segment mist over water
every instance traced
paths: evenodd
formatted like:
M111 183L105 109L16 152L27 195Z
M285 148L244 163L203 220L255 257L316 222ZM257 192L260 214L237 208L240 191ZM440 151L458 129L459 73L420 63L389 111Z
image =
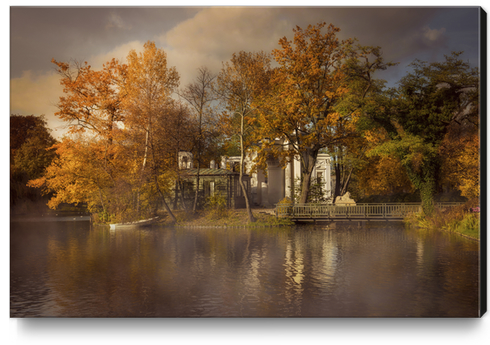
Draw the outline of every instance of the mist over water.
M17 222L11 222L11 317L268 317L305 317L312 316L335 317L478 317L478 242L441 232L430 233L404 229L401 223L371 223L358 227L340 223L333 226L301 226L290 228L244 229L204 229L151 227L146 229L114 230L90 225L88 221Z

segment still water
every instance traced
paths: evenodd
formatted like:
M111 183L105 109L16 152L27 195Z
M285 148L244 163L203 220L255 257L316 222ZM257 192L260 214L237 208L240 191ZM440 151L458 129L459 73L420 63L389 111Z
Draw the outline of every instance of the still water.
M478 317L478 277L479 243L455 235L444 233L428 233L405 229L401 223L368 223L361 227L340 223L335 226L306 226L290 228L240 229L151 228L115 230L91 225L88 221L62 221L44 222L12 221L11 225L10 298L11 317L311 317Z

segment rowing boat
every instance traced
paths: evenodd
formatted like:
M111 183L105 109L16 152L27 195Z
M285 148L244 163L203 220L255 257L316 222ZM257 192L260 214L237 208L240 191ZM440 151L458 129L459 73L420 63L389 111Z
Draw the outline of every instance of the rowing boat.
M161 217L155 217L153 218L147 219L133 222L125 223L120 223L110 224L110 228L111 230L120 229L143 227L151 225L159 221Z

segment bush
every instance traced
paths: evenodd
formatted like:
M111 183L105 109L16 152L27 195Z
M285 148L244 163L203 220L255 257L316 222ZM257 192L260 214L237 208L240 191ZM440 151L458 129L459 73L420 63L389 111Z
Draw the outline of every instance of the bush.
M325 186L321 183L320 183L313 177L310 184L309 194L308 198L307 203L315 203L315 204L328 202L326 201L330 200L325 196ZM301 193L302 186L301 185L301 178L299 177L294 180L294 202L298 204Z
M290 205L288 204L292 204L292 200L288 197L287 197L283 198L283 199L279 201L278 205L285 206Z
M228 215L227 200L225 196L221 194L215 193L215 194L211 196L206 199L205 209L209 211L209 213L212 218L219 219L224 217Z
M469 213L464 215L463 219L451 222L446 225L444 229L448 231L455 232L468 236L478 239L480 238L480 217L479 213Z
M479 205L479 199L472 199L464 204L457 206L448 208L444 210L435 209L433 213L429 216L425 216L422 214L415 215L406 220L409 224L425 230L443 230L457 233L477 239L480 237L480 217L478 213L471 213L469 209Z

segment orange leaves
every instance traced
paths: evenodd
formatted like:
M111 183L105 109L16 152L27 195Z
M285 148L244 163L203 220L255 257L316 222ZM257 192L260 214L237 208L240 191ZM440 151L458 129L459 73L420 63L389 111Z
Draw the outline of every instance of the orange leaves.
M57 71L61 78L60 82L66 95L59 98L57 116L70 123L70 133L84 132L87 129L93 134L100 136L111 141L112 131L116 122L122 120L123 118L120 108L120 96L118 89L119 79L125 68L114 59L104 65L103 69L99 71L93 70L87 62L82 63L76 62L70 64L63 62L59 62L53 59L52 62L57 65Z
M342 58L346 55L344 44L335 37L339 29L332 25L328 26L326 32L321 32L327 23L320 23L315 26L310 25L305 31L299 27L294 28L294 41L288 41L285 37L278 42L282 48L274 50L272 54L279 65L272 75L270 92L263 94L263 100L259 106L261 117L259 122L269 124L262 127L271 130L271 133L263 133L264 136L275 137L285 137L298 136L294 139L304 144L296 153L300 154L308 147L316 147L315 150L325 147L337 139L337 133L328 129L336 125L340 117L335 107L337 103L350 89L343 84Z
M101 70L93 70L88 63L68 63L53 61L57 66L65 94L59 99L57 116L70 123L72 133L77 133L76 140L66 139L56 146L58 156L48 168L43 180L31 181L32 185L44 187L56 195L50 200L49 207L55 207L61 202L74 203L87 202L91 211L118 212L135 212L139 216L153 208L139 197L146 191L155 196L152 183L170 167L176 164L175 156L179 149L173 144L182 142L194 124L189 119L186 109L170 99L170 95L178 85L179 76L174 67L167 67L166 53L148 41L144 46L144 51L138 54L132 50L128 56L128 65L124 65L113 59L104 64ZM145 169L148 164L151 169Z

